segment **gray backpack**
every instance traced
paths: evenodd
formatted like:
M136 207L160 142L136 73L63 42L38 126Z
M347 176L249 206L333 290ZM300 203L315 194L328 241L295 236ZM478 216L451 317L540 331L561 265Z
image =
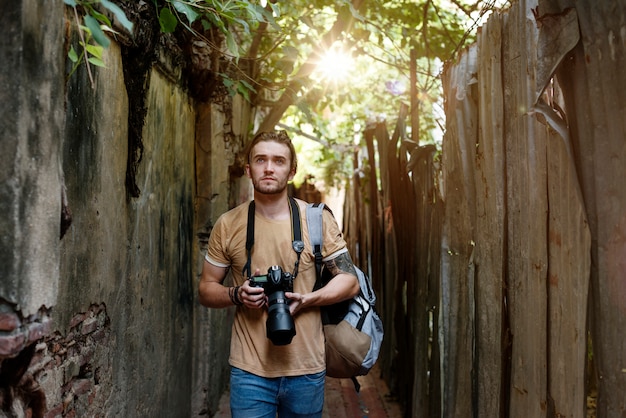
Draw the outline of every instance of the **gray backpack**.
M375 309L376 297L373 290L370 278L355 266L360 286L360 293L350 300L321 308L322 319L326 342L326 358L327 376L339 378L352 378L358 392L360 387L355 377L367 374L377 361L384 334L382 322ZM306 216L311 245L315 256L317 279L314 290L322 287L332 278L323 267L321 251L323 247L323 227L322 222L325 205L321 203L307 205Z

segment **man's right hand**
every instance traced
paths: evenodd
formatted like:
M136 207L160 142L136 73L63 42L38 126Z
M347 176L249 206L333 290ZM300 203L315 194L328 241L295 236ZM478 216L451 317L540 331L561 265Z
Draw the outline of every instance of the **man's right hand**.
M239 290L240 294L240 299L244 305L250 308L257 309L263 308L267 302L267 296L265 295L263 287L256 287L250 286L250 281L246 280ZM260 275L260 271L258 268L255 272L254 276Z

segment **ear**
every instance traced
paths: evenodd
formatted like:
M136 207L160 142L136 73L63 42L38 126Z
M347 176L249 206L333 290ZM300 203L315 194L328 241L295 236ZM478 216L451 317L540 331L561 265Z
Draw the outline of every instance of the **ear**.
M250 166L251 165L247 164L245 166L245 172L248 178L251 178L250 170Z
M291 168L289 175L288 181L289 180L290 182L294 178L296 173L296 169L295 168Z

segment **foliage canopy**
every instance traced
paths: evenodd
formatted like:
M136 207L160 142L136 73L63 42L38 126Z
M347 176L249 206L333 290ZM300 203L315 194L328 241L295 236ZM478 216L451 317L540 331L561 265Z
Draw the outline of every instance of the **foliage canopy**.
M456 53L474 39L474 30L482 17L496 6L496 0L296 0L292 1L218 0L152 0L161 33L185 32L203 40L226 61L217 73L229 94L242 94L251 104L255 112L255 123L251 131L270 129L280 126L291 131L293 137L314 141L301 147L303 152L311 152L307 159L323 165L323 172L313 174L330 182L342 171L352 169L344 164L346 153L355 147L367 125L384 121L392 124L401 102L411 103L411 51L417 67L415 93L419 109L419 126L411 127L418 130L420 143L436 143L443 131L440 74L444 62L454 59ZM100 65L98 48L106 47L108 41L101 30L113 31L111 24L95 5L99 3L112 13L131 34L132 25L112 0L64 0L66 4L82 10L85 24L81 26L87 36L81 42L83 52L80 57L72 47L69 57L78 63L85 56L91 64ZM206 35L211 31L221 34L221 42ZM500 0L497 5L504 6L508 1ZM330 60L325 58L330 52L335 53ZM117 0L122 7L126 2Z

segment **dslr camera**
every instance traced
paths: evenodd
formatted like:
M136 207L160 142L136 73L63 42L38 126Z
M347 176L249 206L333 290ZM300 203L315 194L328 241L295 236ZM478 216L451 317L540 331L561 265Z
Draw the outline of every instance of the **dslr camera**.
M277 346L290 344L294 335L296 334L295 325L289 310L289 304L284 292L293 292L293 275L288 272L284 272L280 266L274 265L269 268L267 275L250 277L249 285L255 287L262 287L268 298L268 317L266 323L266 334L273 344Z

